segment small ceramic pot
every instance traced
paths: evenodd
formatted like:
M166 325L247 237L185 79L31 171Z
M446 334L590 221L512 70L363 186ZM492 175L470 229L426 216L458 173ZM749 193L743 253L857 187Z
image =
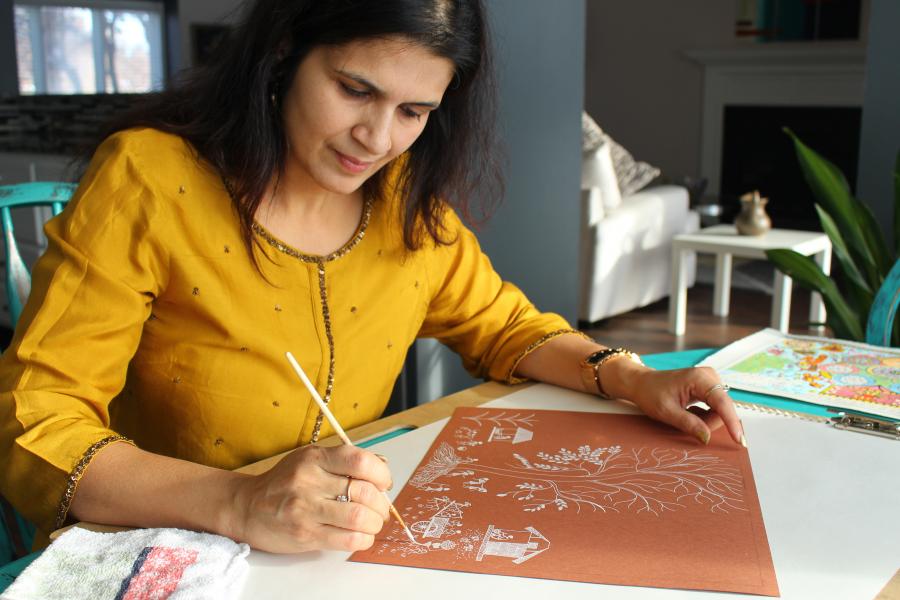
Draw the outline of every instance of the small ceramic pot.
M764 234L772 228L771 220L765 210L768 198L760 197L758 190L741 197L741 210L736 218L734 223L739 234L751 236L759 236Z

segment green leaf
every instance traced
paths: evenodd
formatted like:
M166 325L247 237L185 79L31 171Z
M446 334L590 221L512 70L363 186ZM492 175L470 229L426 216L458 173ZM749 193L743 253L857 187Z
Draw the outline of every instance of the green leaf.
M824 274L816 262L811 258L800 254L792 250L782 249L766 250L767 258L773 262L778 269L806 288L820 293L826 306L828 324L837 337L852 340L863 341L865 328L862 324L867 316L861 316L852 310L838 290L834 281Z
M849 253L842 235L831 217L824 211L820 205L816 203L815 208L818 214L823 230L831 240L835 258L837 259L847 280L847 285L852 289L848 290L853 300L856 310L867 314L875 293L860 272Z
M885 277L893 266L893 255L889 250L884 238L883 232L869 206L855 199L853 203L856 210L858 221L862 226L869 249L874 259L874 271L875 279L870 280L870 286L877 290L883 282Z
M895 162L895 167L893 175L894 193L894 235L895 255L900 257L900 152L898 152Z
M788 128L783 129L793 140L798 160L804 177L818 202L833 219L843 234L850 252L863 268L870 282L875 279L874 274L877 270L875 260L866 241L868 234L863 231L859 222L854 200L851 195L846 179L837 167L807 146Z

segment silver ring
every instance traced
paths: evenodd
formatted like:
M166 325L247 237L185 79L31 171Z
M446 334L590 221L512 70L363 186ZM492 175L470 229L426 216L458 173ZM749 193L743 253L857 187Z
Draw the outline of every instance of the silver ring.
M346 493L341 495L336 496L335 500L338 502L353 502L350 493L350 487L352 480L352 478L348 476L347 478L348 482Z
M729 385L725 383L717 383L708 389L704 396L704 403L712 393L718 390L721 390L727 393L731 389Z

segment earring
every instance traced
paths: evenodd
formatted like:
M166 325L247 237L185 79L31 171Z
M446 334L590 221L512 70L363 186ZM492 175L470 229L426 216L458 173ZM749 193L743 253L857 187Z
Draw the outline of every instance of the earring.
M279 81L277 79L270 85L270 102L273 108L277 109L278 101L278 96L280 89Z

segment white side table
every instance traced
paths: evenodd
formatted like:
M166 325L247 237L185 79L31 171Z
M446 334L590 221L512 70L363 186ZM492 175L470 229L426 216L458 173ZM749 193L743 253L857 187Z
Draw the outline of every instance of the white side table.
M762 236L740 236L733 225L716 225L692 234L681 234L674 237L672 250L671 291L669 306L669 331L676 335L683 335L686 327L686 307L687 295L684 257L690 252L712 253L716 255L713 314L727 317L729 310L732 263L732 256L766 260L765 250L782 248L794 250L803 255L813 257L826 274L830 274L832 245L825 233L779 229L773 229ZM774 279L774 292L771 316L771 327L788 333L792 284L792 279L776 269ZM810 318L811 322L825 322L825 309L819 294L814 292L811 297Z

